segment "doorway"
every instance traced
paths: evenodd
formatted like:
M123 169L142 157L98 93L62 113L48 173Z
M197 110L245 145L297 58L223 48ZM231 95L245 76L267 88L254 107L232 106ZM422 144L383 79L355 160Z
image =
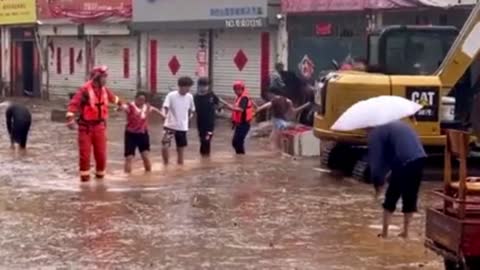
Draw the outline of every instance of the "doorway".
M34 51L35 49L34 42L30 41L25 41L22 45L22 72L23 96L34 96Z
M26 28L21 28L12 30L12 91L11 95L16 96L40 97L40 83L39 52L38 52L32 29Z

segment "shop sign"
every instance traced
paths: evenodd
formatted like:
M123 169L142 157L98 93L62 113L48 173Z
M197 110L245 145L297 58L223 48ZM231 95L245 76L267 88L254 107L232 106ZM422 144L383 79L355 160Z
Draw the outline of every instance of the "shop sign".
M29 23L35 23L37 19L36 16L36 0L0 0L0 25L20 24Z
M315 26L315 31L316 35L321 36L328 36L332 35L333 31L333 27L331 23L317 23Z
M263 20L260 18L256 19L237 19L225 20L225 24L226 28L254 28L263 27L264 25Z
M235 7L215 8L211 8L210 11L210 16L213 17L252 17L259 16L263 17L264 15L264 11L262 6L255 6L247 7L249 6L245 7Z

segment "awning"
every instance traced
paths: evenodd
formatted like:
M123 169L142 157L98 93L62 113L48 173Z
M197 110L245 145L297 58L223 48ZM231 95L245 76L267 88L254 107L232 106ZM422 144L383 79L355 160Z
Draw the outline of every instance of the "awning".
M375 10L388 9L410 8L423 7L448 7L456 5L457 0L282 0L282 12L287 13L318 12L347 11Z

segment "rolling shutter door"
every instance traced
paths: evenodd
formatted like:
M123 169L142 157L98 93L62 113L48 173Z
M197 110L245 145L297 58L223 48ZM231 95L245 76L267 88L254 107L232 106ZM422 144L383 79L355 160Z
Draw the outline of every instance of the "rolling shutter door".
M169 89L176 89L178 78L184 76L190 76L196 81L198 77L197 74L197 54L202 43L206 46L208 45L207 37L205 32L195 31L179 31L172 32L159 32L155 33L150 36L149 56L149 77L150 87L152 91L164 94L168 93Z
M85 82L86 76L86 64L87 60L85 48L86 42L84 39L79 39L76 37L49 37L48 40L49 87L49 93L52 98L67 98L69 93L77 90Z
M137 50L138 44L137 39L133 36L127 36L123 37L97 37L95 43L95 65L107 65L109 69L108 74L108 87L122 98L129 99L133 98L137 90L138 67L137 62Z
M275 35L257 30L235 30L229 31L219 30L214 34L213 47L213 85L214 91L218 94L226 96L233 96L232 85L233 81L238 80L244 81L252 97L259 97L261 93L261 87L262 83L267 83L268 76L275 60L274 39Z

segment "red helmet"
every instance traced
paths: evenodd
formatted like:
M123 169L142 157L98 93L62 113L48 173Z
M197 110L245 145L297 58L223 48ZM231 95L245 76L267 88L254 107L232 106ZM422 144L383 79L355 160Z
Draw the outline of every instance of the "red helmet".
M94 67L91 72L91 76L90 76L92 80L97 78L101 76L105 76L107 75L108 67L106 65L102 65L100 66Z
M234 89L241 88L243 91L245 88L245 83L242 81L236 81L233 83L233 87Z

